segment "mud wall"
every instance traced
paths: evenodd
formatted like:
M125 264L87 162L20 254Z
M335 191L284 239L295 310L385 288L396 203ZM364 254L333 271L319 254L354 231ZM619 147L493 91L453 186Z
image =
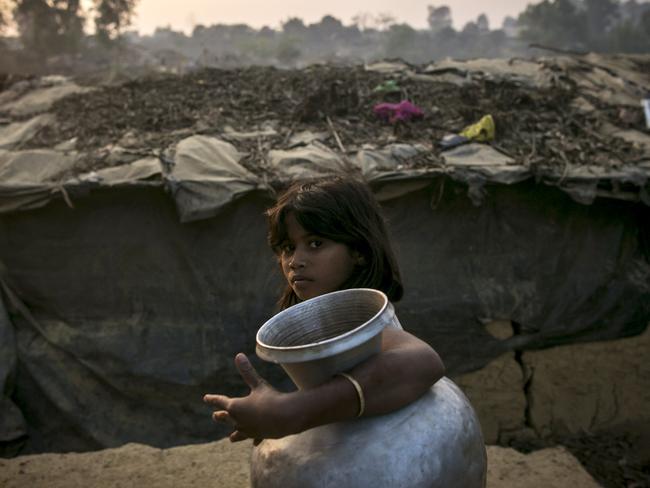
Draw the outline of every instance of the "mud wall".
M568 345L533 351L521 351L505 354L478 371L454 377L473 404L480 419L486 443L505 443L514 438L547 438L586 433L605 432L626 433L645 450L650 461L650 328L641 334L630 338L585 344ZM503 332L510 326L505 321L493 327Z

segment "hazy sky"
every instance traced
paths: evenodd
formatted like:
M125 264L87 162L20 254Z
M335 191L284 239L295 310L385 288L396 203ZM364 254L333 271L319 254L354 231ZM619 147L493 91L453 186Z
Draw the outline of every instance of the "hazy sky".
M451 9L455 28L461 28L467 22L473 20L482 13L486 13L490 21L491 29L500 27L504 17L508 15L515 16L523 10L528 3L539 3L540 0L502 0L483 3L475 0L448 0L437 3L425 0L356 0L330 0L322 2L315 2L307 0L240 0L234 1L212 0L139 0L133 26L142 33L149 34L158 26L170 26L176 30L188 32L197 24L209 25L217 23L231 24L236 23L245 23L256 28L266 25L273 28L279 28L282 22L290 17L300 17L307 23L317 22L325 15L329 14L339 19L346 25L351 23L352 17L361 12L367 12L372 14L390 13L400 22L405 22L414 27L426 27L427 5L448 5Z

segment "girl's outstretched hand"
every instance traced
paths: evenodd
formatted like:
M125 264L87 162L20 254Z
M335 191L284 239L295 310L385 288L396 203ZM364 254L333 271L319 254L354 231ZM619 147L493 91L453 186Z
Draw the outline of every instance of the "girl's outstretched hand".
M232 398L224 395L212 394L206 394L202 400L218 409L213 412L212 417L215 421L231 423L235 430L228 436L232 442L240 441L250 438L254 439L254 445L259 444L264 438L279 438L296 432L300 430L296 424L296 416L292 414L290 407L289 394L279 392L267 383L256 371L244 353L239 353L235 358L235 364L240 374L251 390L249 396L238 398Z
M212 415L214 420L228 422L235 428L229 439L234 442L252 438L256 445L266 438L280 438L318 426L355 418L360 410L359 396L351 382L342 377L335 377L317 387L286 393L279 392L267 383L255 370L245 355L240 353L235 358L235 364L241 376L250 388L250 395L240 398L233 398L222 395L204 395L204 401L217 408ZM365 416L385 414L396 410L416 400L444 375L444 366L436 352L426 343L401 330L385 330L382 339L382 350L350 371L351 375L361 384L365 396Z

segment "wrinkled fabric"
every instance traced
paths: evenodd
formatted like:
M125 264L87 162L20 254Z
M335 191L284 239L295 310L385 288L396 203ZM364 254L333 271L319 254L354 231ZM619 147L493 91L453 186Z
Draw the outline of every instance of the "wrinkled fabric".
M405 100L398 103L381 103L374 106L373 111L381 120L392 123L403 122L407 122L413 120L422 118L424 114L423 110L410 102L410 101Z

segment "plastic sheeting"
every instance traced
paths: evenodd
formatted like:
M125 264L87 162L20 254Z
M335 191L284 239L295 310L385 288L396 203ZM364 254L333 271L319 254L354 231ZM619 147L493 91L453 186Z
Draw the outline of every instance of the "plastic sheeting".
M179 142L169 156L161 159L154 157L141 158L115 146L106 155L107 160L115 160L115 165L94 172L78 174L84 155L71 151L40 149L21 151L0 151L0 213L29 209L47 204L51 200L105 186L138 184L147 181L166 186L174 199L182 223L212 217L227 205L256 189L267 187L262 178L247 170L240 162L243 156L233 144L214 137L193 136ZM267 168L277 179L285 181L333 173L343 170L360 173L369 182L422 179L419 184L413 183L413 188L419 188L437 175L446 174L455 180L467 184L468 193L476 205L480 205L484 194L483 187L489 183L512 184L536 177L540 182L559 187L580 203L591 204L597 196L650 203L648 188L650 179L650 163L624 164L609 168L596 165L567 167L563 172L537 170L535 174L526 166L514 164L512 159L486 144L470 143L444 152L445 164L431 167L410 167L403 163L428 150L425 146L396 143L379 148L365 147L354 154L343 155L316 140L308 144L284 150L270 150L265 157ZM650 154L650 137L629 130L625 136L647 146Z
M27 150L25 151L0 151L0 212L11 212L19 209L27 210L44 206L64 190L62 181L63 175L71 170L77 162L78 158L77 153L66 154L61 152L49 150Z
M21 86L11 88L3 98L9 98L10 100L3 103L0 99L0 112L8 113L14 116L22 117L39 113L46 111L57 101L65 97L70 95L88 92L94 89L89 87L81 87L63 77L45 77L38 80L36 87L25 94ZM16 91L15 95L11 92Z
M5 187L24 184L45 184L53 182L61 182L63 176L74 168L79 156L75 153L66 153L44 149L35 149L23 151L0 151L0 182Z
M60 200L38 210L0 215L0 259L7 268L1 283L15 298L2 294L10 321L0 319L0 370L4 391L2 419L14 419L1 424L6 445L23 446L23 452L88 450L134 442L163 446L209 441L226 433L209 419L209 410L200 399L208 390L240 395L247 392L231 361L239 350L253 355L256 329L271 315L281 281L272 253L266 248L263 210L272 203L266 191L252 191L223 208L212 218L180 224L174 204L160 187L117 186L98 189L75 201L74 210ZM395 241L407 295L396 307L403 327L428 341L441 353L451 375L480 368L504 352L633 335L642 331L650 319L649 208L628 202L598 199L590 206L579 205L558 189L522 182L508 186L485 184L483 205L475 206L467 194L467 186L443 175L432 176L425 188L422 180L377 181L372 185L377 192L399 196L384 202ZM491 336L483 324L505 318L518 324L518 333L504 340ZM278 367L257 362L263 374L277 384L284 378Z
M82 181L93 181L106 186L138 185L143 181L158 177L162 177L162 172L160 162L157 158L150 157L137 160L131 163L107 168L82 175L78 178Z
M0 127L0 149L7 149L14 148L21 145L25 141L29 140L42 129L48 125L54 122L55 117L51 114L41 114L25 121L20 121L9 124L4 127Z
M0 445L21 439L26 435L26 423L20 410L13 402L11 398L15 392L15 378L17 357L15 344L14 327L10 321L0 293L0 390L2 394L0 398ZM0 272L5 271L0 267ZM4 296L8 296L5 292Z
M261 318L270 315L273 305L269 283L273 282L274 259L265 246L263 211L266 200L240 201L224 215L188 226L179 223L174 206L162 188L121 188L93 192L86 198L76 201L74 210L59 202L39 210L0 218L0 257L9 270L3 281L31 313L28 318L4 296L15 334L15 351L10 342L1 342L2 357L17 356L16 369L4 362L2 370L11 372L5 391L27 419L28 451L85 450L118 445L133 439L159 446L204 441L221 436L224 430L212 424L201 395L212 388L243 394L243 388L231 371L233 355L240 350L252 351L250 342Z
M181 141L176 147L175 159L166 178L179 210L181 221L185 222L213 216L226 204L256 188L259 183L259 178L244 168L239 162L242 156L233 145L215 138L203 136L194 136Z
M279 174L280 178L287 180L292 180L317 176L343 170L347 165L341 156L325 145L317 141L315 141L303 147L287 150L271 150L268 154L269 165Z

